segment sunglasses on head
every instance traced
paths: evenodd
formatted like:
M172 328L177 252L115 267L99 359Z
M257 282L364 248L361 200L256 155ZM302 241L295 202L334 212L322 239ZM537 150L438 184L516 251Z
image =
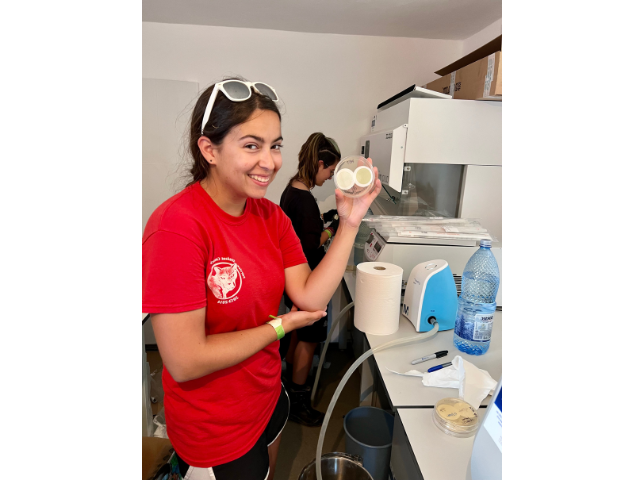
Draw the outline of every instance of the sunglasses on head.
M270 86L261 82L246 82L238 80L227 80L222 82L216 83L207 104L204 115L201 128L201 134L203 134L204 129L208 121L218 92L220 91L230 100L236 102L244 101L250 98L252 94L252 89L255 89L258 93L268 97L275 102L278 101L278 97L274 89Z

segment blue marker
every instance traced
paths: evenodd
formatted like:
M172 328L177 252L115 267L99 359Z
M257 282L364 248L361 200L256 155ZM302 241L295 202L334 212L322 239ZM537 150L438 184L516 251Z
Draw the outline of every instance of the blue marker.
M450 362L446 363L429 368L427 371L429 373L436 371L441 369L453 365L451 364L453 363Z

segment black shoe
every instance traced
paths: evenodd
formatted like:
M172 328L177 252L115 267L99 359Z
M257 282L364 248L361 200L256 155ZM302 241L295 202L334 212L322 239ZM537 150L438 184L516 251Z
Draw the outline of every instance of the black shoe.
M289 391L291 403L289 418L293 421L302 425L310 427L320 426L324 420L325 414L313 409L310 401L311 389L307 386L290 383L289 386Z

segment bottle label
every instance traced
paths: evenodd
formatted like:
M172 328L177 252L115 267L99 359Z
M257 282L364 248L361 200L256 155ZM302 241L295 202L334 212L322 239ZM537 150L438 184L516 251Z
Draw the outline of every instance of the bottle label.
M474 323L473 340L476 341L487 341L491 339L491 336L493 320L494 315L493 314L476 314Z

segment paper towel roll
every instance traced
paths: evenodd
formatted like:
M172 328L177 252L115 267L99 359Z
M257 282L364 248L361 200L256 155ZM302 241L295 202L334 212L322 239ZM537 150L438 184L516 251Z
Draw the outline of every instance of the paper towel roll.
M403 269L395 264L380 262L366 262L357 264L356 275L356 284L354 322L355 327L365 333L377 335L388 335L397 331L399 327L399 322L402 280Z

